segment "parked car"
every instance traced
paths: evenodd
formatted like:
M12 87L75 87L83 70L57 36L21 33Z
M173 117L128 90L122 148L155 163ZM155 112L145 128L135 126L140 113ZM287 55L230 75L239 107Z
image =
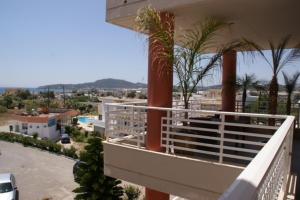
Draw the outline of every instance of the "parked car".
M75 179L79 178L78 177L78 173L77 173L80 167L82 166L86 166L87 164L84 162L79 160L74 164L73 169L73 174Z
M14 175L10 173L6 173L4 174L0 174L0 200L17 200L18 198L18 192Z
M61 138L61 142L62 144L66 144L70 143L70 138L68 134L62 134Z

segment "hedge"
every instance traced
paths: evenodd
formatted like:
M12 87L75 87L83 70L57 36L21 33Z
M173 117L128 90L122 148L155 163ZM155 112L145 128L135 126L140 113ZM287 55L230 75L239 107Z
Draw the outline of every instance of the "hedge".
M0 133L0 140L14 143L14 142L23 144L24 147L30 146L33 147L51 152L58 154L64 155L71 158L77 159L78 157L76 153L76 149L72 146L71 149L68 149L61 146L63 145L57 144L49 140L44 140L34 139L36 138L21 135L9 133Z

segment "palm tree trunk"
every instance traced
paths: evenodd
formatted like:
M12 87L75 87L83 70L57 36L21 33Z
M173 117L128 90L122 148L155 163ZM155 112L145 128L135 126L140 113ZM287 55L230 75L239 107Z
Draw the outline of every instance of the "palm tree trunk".
M242 111L244 114L245 110L245 105L247 96L247 92L246 88L243 89L242 100Z
M189 109L189 100L187 96L188 95L184 95L184 109L187 109L185 110ZM184 119L187 120L188 118L188 112L185 112L184 115ZM188 122L187 124L187 121L184 121L183 124L185 126L187 126Z
M257 105L257 113L260 113L260 109L261 97L261 90L259 93Z
M269 114L277 114L277 105L278 89L278 83L276 75L274 75L271 82L269 90ZM275 120L273 119L269 119L269 125L275 125Z
M291 93L288 94L288 95L286 107L286 114L289 115L291 114Z

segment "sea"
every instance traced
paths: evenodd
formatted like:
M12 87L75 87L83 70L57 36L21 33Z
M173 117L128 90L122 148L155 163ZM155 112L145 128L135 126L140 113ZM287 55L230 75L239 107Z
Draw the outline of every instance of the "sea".
M20 88L4 87L0 87L0 94L6 93L5 92L6 90L11 89L17 89L28 90L33 94L37 94L41 92L45 92L49 91L47 89L35 88ZM50 91L54 91L56 93L63 93L63 90L61 89L50 89Z

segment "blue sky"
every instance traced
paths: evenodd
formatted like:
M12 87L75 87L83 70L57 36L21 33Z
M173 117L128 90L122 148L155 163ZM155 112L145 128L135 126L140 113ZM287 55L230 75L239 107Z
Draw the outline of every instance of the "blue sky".
M109 24L105 22L105 0L99 0L0 0L0 87L14 86L15 87L34 87L47 84L62 83L76 83L93 81L104 78L117 78L135 82L147 82L147 45L144 39L135 32ZM238 72L240 74L247 72L255 73L259 79L270 79L270 70L266 64L260 59L256 59L254 63L239 61ZM296 69L300 70L300 63L299 65L286 68L289 73L293 73ZM214 84L219 82L219 75L208 81L208 84Z

